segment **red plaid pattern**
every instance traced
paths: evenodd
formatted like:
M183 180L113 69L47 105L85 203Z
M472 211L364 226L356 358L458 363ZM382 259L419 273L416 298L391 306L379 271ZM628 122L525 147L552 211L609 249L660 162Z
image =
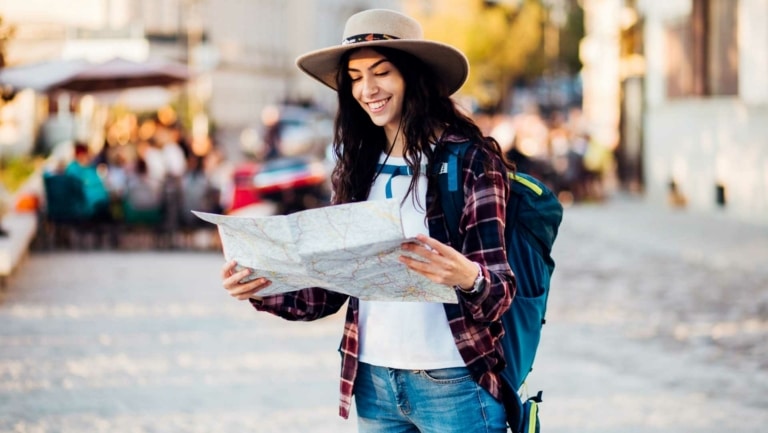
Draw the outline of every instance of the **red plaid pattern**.
M459 231L464 243L455 247L463 252L469 259L480 263L486 280L485 289L476 295L459 294L459 304L443 304L458 350L476 381L497 398L501 399L501 386L497 372L503 368L504 363L498 339L504 334L500 318L509 307L516 288L515 280L506 258L504 231L507 199L510 193L507 178L507 171L501 162L478 147L472 147L467 153L468 160L464 162L462 175L466 199ZM311 321L336 313L348 299L345 327L339 350L342 358L339 415L348 419L351 405L358 363L359 336L358 323L358 299L319 288L308 288L299 291L281 295L266 297L262 301L250 300L257 310L266 311L289 320ZM440 205L436 202L435 210L427 214L430 235L441 242L450 243L448 230ZM427 208L431 209L436 199L437 186L430 186L427 192ZM491 168L485 172L484 166Z

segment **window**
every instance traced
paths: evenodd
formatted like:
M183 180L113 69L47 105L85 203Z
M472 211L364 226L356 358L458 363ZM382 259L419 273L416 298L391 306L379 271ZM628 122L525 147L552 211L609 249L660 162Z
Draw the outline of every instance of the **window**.
M679 21L667 25L667 92L669 97L736 95L738 91L738 66L737 21L738 0L692 0L692 14Z

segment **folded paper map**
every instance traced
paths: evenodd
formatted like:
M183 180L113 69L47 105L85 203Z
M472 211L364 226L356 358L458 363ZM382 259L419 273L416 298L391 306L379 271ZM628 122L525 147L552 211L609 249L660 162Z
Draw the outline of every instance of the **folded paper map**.
M259 292L259 296L290 292L309 287L320 287L366 300L389 301L411 301L457 303L457 298L453 288L436 283L409 269L397 259L407 253L400 248L403 242L416 242L415 238L406 238L403 233L399 200L389 199L322 207L285 215L261 217L222 215L193 211L198 218L217 225L226 261L235 260L239 269L246 267L252 270L251 278L265 277L273 283Z

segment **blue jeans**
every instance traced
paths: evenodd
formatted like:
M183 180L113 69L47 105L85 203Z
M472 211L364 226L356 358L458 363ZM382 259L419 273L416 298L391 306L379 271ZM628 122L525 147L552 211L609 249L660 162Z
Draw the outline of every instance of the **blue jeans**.
M467 368L463 367L429 370L401 370L360 363L354 388L359 433L506 433L506 420L503 404L476 383L471 377Z

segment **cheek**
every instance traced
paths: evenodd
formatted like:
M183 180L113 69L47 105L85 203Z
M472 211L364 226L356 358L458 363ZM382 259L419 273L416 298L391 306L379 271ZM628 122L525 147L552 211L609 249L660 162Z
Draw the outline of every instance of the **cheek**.
M367 111L367 106L363 101L362 94L362 90L356 90L353 86L352 92L352 96L353 98L361 108L365 111Z
M351 94L354 100L355 99L360 104L362 92L362 86L357 82L356 82L352 84L351 89Z

